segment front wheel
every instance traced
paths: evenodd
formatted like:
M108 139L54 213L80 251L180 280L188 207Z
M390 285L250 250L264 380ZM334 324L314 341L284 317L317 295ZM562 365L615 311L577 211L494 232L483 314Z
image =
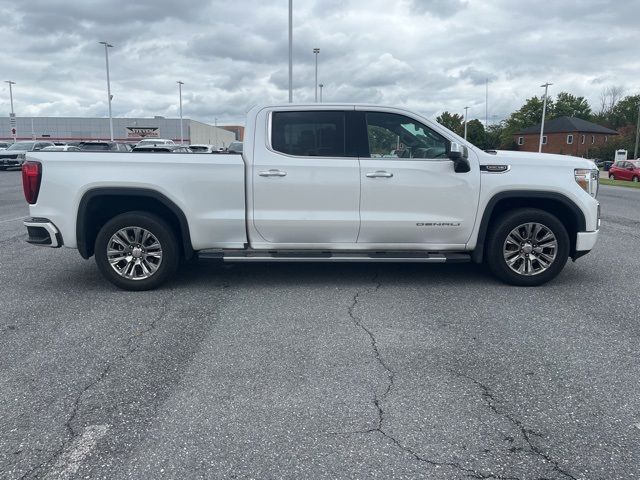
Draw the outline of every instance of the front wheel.
M95 257L97 265L103 275L112 283L122 289L140 291L156 288L174 274L179 264L180 252L176 236L171 227L159 217L147 212L128 212L112 218L100 230L95 241Z
M505 282L516 286L536 286L546 283L558 275L566 263L570 252L570 240L566 229L557 217L545 211L537 209L518 209L502 215L494 224L487 241L487 263L492 273Z

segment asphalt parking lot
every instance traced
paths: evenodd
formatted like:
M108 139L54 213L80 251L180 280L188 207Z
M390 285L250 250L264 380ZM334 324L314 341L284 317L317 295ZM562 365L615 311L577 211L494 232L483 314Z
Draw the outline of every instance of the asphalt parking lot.
M84 261L74 250L38 248L25 243L21 220L27 213L18 172L0 172L0 453L1 478L230 478L241 479L365 478L628 479L640 477L640 254L640 190L602 186L603 225L599 244L591 254L568 266L558 279L546 286L531 289L503 286L474 265L310 265L301 264L220 266L206 261L190 265L169 286L158 291L137 293L119 291L102 279L93 261Z

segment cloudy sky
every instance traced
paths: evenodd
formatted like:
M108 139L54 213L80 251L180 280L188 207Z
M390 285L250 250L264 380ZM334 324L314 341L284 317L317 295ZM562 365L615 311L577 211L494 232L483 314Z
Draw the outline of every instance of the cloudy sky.
M640 0L545 0L526 2L507 0L294 0L294 102L314 101L314 47L319 47L319 82L324 83L324 101L380 103L407 107L432 117L444 110L461 113L468 104L471 117L485 118L485 79L489 79L489 118L497 121L521 105L526 98L541 94L540 83L553 82L550 94L566 91L587 97L595 107L603 87L622 85L626 94L640 93L640 27ZM178 116L178 94L176 80L183 80L183 116L210 122L232 123L243 122L244 114L254 104L288 101L287 0L110 0L0 0L1 80L13 80L15 108L17 116L107 116L104 50L97 42L104 39L115 45L110 54L114 116ZM8 85L4 82L0 88L0 115L10 112Z

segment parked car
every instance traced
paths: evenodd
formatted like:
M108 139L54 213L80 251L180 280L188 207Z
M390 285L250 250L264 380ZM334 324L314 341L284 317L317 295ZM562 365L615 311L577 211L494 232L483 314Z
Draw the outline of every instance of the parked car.
M0 142L0 150L3 150L9 147L10 145L10 143L4 142Z
M133 148L133 152L160 153L193 153L188 147L183 145L169 144L162 145L149 145L137 146Z
M212 145L204 144L192 144L194 145L189 145L189 149L194 153L214 153L214 148Z
M175 141L168 139L152 138L148 138L142 140L135 145L136 147L139 146L143 146L150 145L154 146L159 145L175 145Z
M198 155L164 155L164 159L150 165L150 156L97 154L64 155L40 152L23 165L23 186L31 218L25 221L28 242L40 245L77 248L84 259L94 256L99 269L109 281L123 289L144 290L159 286L176 272L181 260L197 255L227 262L409 262L434 263L472 261L485 264L501 281L520 286L540 285L558 276L569 258L576 260L593 249L599 234L598 171L592 161L571 156L507 151L488 154L436 122L402 108L335 104L331 106L285 104L255 107L248 112L246 134L247 152L240 155L219 154L214 162L203 162ZM391 159L374 156L394 150L399 154ZM366 141L374 134L377 142Z
M237 141L233 141L235 142L231 142L228 148L228 153L233 154L242 154L243 152L243 142Z
M636 182L640 181L640 160L626 160L624 161L617 161L611 166L608 173L609 175L609 179L616 180L626 180Z
M99 151L122 152L130 152L131 148L129 144L125 143L106 141L87 141L79 143L78 147L83 151Z
M48 146L54 146L53 142L31 141L20 141L12 144L5 150L0 151L0 170L3 170L9 167L22 165L26 158L26 154L30 152L39 151Z
M42 151L48 151L69 152L78 152L82 151L79 147L71 145L53 145L55 146L51 146L43 148Z

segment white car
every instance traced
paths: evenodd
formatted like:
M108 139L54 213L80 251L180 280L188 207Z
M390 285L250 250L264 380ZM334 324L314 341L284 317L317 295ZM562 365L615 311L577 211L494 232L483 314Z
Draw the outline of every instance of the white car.
M248 114L243 154L197 155L139 153L64 155L41 152L31 154L23 167L24 190L32 218L27 220L28 242L41 245L76 248L85 259L94 255L99 269L109 281L124 289L141 290L157 287L175 273L181 259L201 255L229 262L484 262L497 277L510 284L525 286L539 285L555 278L570 258L577 259L593 249L599 234L598 172L592 161L569 156L503 151L487 153L437 123L405 109L372 105L340 104L284 105L251 108Z
M53 146L46 147L41 150L41 151L46 152L52 151L63 152L78 152L82 151L79 147L72 145L55 145Z
M43 141L17 141L4 150L0 151L0 171L8 168L22 165L25 160L28 153L41 150L46 147L55 145L51 142Z
M148 138L142 140L136 144L136 147L141 146L148 146L169 145L173 145L175 144L173 140L168 139L152 138Z
M213 153L217 150L212 145L204 144L193 144L188 147L193 153Z

